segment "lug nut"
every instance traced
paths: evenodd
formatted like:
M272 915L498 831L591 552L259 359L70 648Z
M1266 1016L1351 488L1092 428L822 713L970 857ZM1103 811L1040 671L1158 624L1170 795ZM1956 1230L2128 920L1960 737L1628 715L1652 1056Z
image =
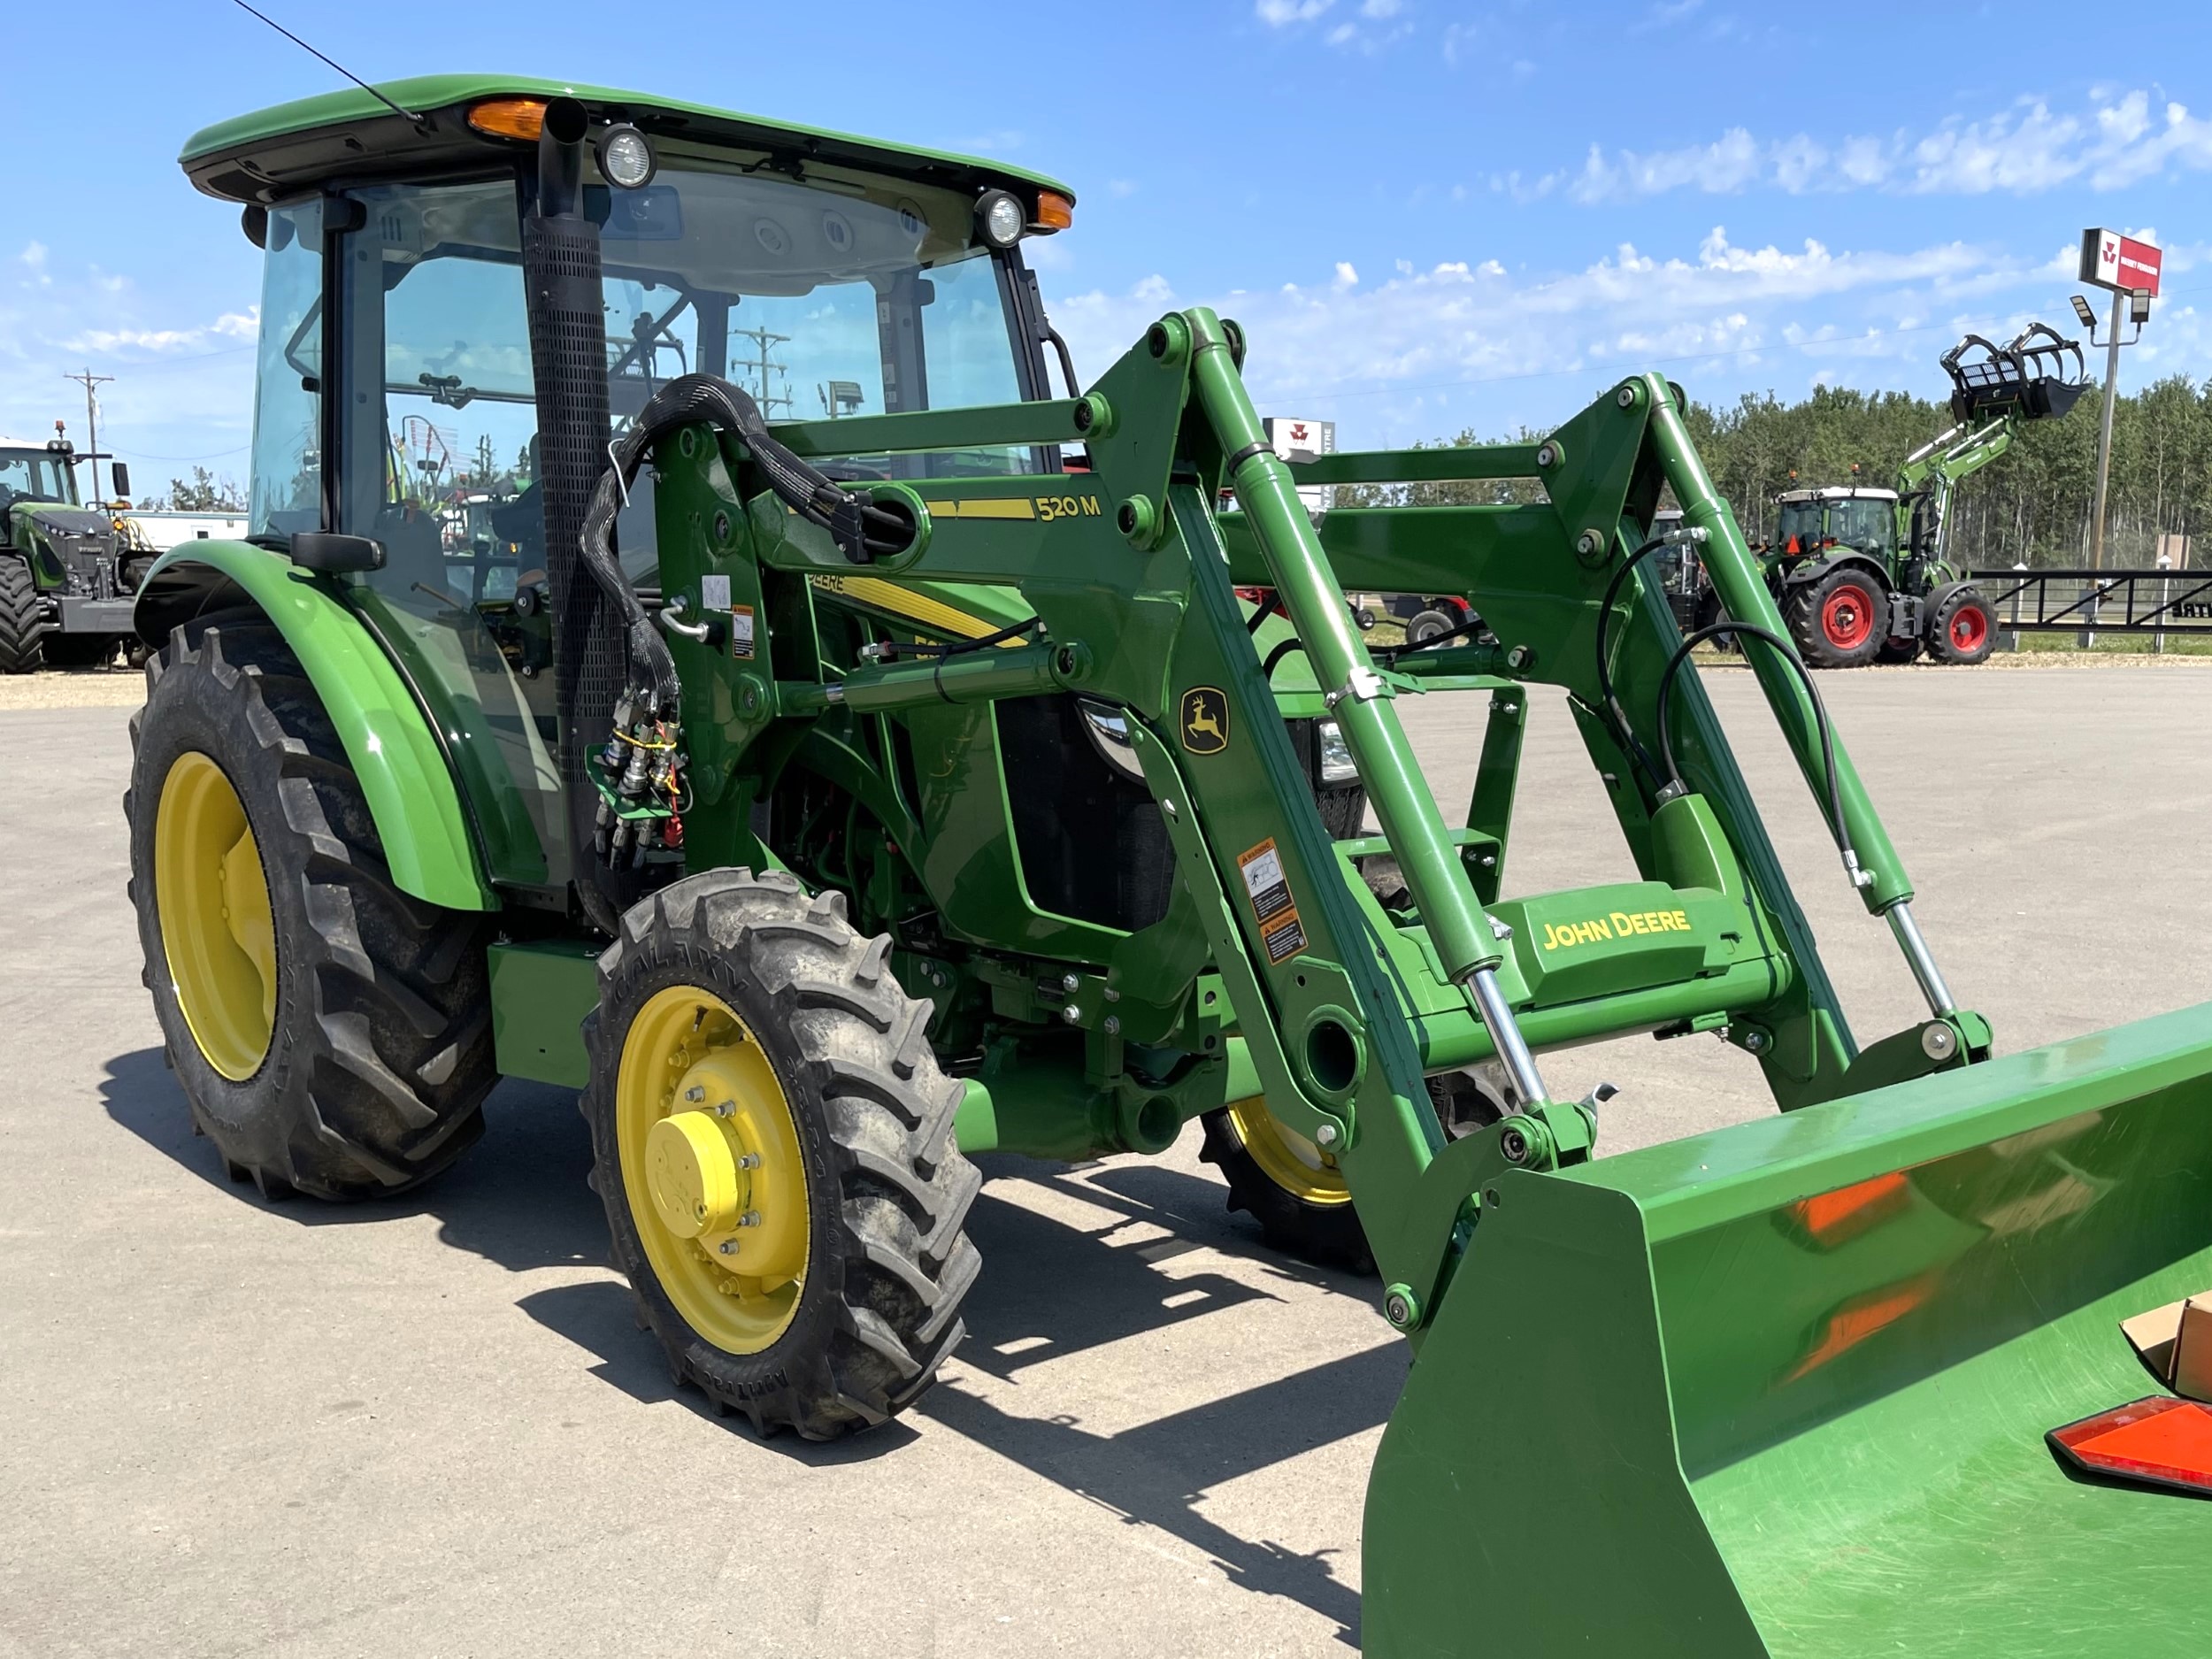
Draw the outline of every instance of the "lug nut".
M1118 1016L1108 1016L1103 1022L1102 1028L1105 1033L1110 1036L1118 1035L1121 1028Z
M1063 990L1070 994L1077 992L1080 986L1080 978L1075 973L1071 972L1064 974L1061 983Z
M704 1101L705 1091L703 1085L695 1084L685 1090L685 1098L688 1101L695 1103Z

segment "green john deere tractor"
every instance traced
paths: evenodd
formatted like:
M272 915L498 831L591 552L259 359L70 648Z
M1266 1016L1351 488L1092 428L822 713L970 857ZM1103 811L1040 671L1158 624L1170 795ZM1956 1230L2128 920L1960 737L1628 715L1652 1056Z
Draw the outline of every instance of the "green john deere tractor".
M104 661L133 630L131 594L153 559L126 543L108 513L81 503L74 468L82 462L89 473L103 457L81 456L68 441L59 437L39 443L0 437L0 672L27 672L46 665L81 665ZM118 461L111 465L116 495L128 496L128 468Z
M1911 453L1900 467L1893 489L1850 485L1786 490L1775 497L1778 514L1774 543L1762 555L1768 582L1805 661L1819 668L1910 662L1923 651L1939 664L1968 664L1982 663L1996 647L1996 619L1987 599L1947 561L1947 534L1952 493L1960 481L2007 452L2022 422L2065 416L2087 388L2080 346L2038 322L2002 346L1970 334L1939 360L1953 384L1951 426Z
M962 1335L976 1152L1160 1153L1197 1118L1236 1195L1287 1241L1372 1256L1386 1315L1418 1356L1376 1458L1363 1544L1371 1654L1926 1655L2193 1652L2208 1532L2203 1505L2068 1478L2043 1433L2147 1389L2115 1319L2212 1281L2212 1010L2196 1009L2010 1058L1950 993L1912 918L1913 888L1662 377L1631 377L1540 442L1279 461L1242 382L1243 334L1205 309L1164 314L1088 388L1055 388L1024 242L1070 222L1070 193L1035 174L633 94L454 77L299 102L199 134L183 165L266 251L250 537L168 554L137 600L151 657L127 809L146 978L190 1112L234 1179L342 1201L403 1192L461 1156L501 1075L579 1089L618 1265L677 1374L761 1428L834 1437L911 1405ZM1854 1037L1698 674L1649 555L1694 542L1869 914L1893 933L1928 1017L1863 1047ZM1782 1112L1770 1120L1595 1159L1600 1104L1547 1092L1543 1050L1619 1032L1715 1033L1757 1058ZM1637 880L1508 898L1503 876L1527 700L1562 688L1640 872ZM392 467L395 433L428 416L534 461L488 547L461 556ZM1398 716L1420 695L1483 697L1489 720L1464 825L1439 815ZM1371 590L1460 595L1495 635L1371 653L1344 595ZM1305 515L1296 485L1540 480L1540 502ZM769 348L794 381L841 382L840 419L769 422Z

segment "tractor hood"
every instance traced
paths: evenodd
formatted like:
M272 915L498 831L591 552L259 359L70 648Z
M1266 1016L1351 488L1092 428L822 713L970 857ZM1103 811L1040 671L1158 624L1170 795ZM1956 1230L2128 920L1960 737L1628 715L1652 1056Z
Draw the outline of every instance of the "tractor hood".
M11 514L18 523L27 525L59 550L111 549L116 537L113 524L106 515L96 511L47 503L17 503Z
M112 556L118 542L113 523L103 513L52 503L20 502L8 511L9 544L29 556L42 588L63 581L68 567L96 562Z

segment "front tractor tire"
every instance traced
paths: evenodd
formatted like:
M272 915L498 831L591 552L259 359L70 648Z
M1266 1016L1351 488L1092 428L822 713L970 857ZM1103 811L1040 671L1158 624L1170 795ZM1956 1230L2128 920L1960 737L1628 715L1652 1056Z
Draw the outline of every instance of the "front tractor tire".
M1840 669L1864 666L1874 659L1886 640L1888 604L1879 584L1865 570L1846 565L1792 588L1785 612L1790 631L1805 662L1813 667Z
M1995 649L1997 630L1996 618L1986 599L1971 586L1961 584L1943 588L1932 597L1928 609L1925 641L1932 660L1949 665L1974 665L1986 660Z
M395 888L373 818L330 719L296 658L266 618L250 611L192 624L148 662L148 701L130 724L135 756L125 807L132 852L130 885L155 1010L196 1129L212 1141L228 1174L277 1199L302 1191L336 1201L403 1192L443 1170L481 1133L480 1102L495 1081L482 916L443 910Z
M889 967L889 938L864 939L848 923L841 894L812 896L787 872L719 869L684 879L633 906L600 964L600 1002L584 1026L592 1076L582 1099L618 1269L626 1276L675 1379L697 1386L718 1410L741 1411L761 1432L787 1428L825 1440L882 1423L921 1396L964 1331L958 1310L981 1265L963 1226L982 1178L956 1148L952 1126L964 1087L941 1071L925 1033L931 1006L906 996Z
M45 629L42 621L40 601L28 564L20 557L0 553L0 674L33 672L43 666Z
M1217 1166L1228 1186L1227 1209L1251 1215L1270 1247L1302 1259L1371 1275L1375 1270L1374 1258L1346 1179L1330 1155L1275 1118L1260 1095L1227 1103L1202 1118L1202 1160ZM1511 1087L1487 1067L1429 1077L1426 1090L1447 1139L1455 1139L1499 1121L1511 1108Z

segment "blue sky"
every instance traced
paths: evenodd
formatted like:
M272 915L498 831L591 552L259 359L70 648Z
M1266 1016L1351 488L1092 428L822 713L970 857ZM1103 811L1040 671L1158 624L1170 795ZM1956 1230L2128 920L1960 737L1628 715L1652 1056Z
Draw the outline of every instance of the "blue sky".
M1732 0L1609 0L1571 6L1414 0L1204 0L1099 7L876 4L684 11L566 3L382 11L312 0L268 0L264 9L368 79L473 68L617 83L808 123L995 155L1068 180L1080 196L1074 230L1033 249L1051 310L1092 376L1168 306L1210 303L1247 324L1254 390L1265 411L1336 419L1346 448L1559 421L1625 371L1659 365L1705 400L1832 383L1937 390L1936 357L1962 330L2007 331L2033 315L2062 324L2079 228L2098 223L2154 234L2168 247L2168 298L2123 368L2124 383L2176 371L2211 376L2212 4L2146 0L2122 14L2083 4L1740 4ZM140 492L194 464L243 474L257 267L232 209L195 195L173 162L184 136L209 121L336 85L332 73L223 0L109 1L96 8L18 8L9 58L51 71L11 77L11 128L39 180L0 222L0 430L36 435L62 416L81 438L83 397L64 372L103 373L103 437L138 469Z

